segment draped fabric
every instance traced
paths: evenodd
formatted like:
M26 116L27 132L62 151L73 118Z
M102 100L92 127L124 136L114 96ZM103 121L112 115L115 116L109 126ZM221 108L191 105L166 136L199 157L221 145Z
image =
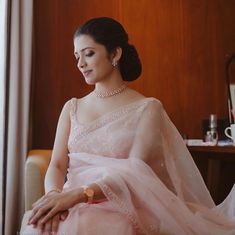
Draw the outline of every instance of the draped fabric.
M186 147L180 135L168 117L160 102L153 98L144 98L116 109L87 124L81 123L77 118L77 108L76 99L71 99L71 133L68 141L69 159L68 179L64 186L64 191L68 191L74 188L96 182L107 197L107 201L90 205L83 203L77 205L70 209L69 215L65 221L60 223L59 234L103 235L108 234L138 234L199 235L230 235L235 234L234 199L234 188L224 203L216 207L191 156ZM24 233L38 231L29 225Z
M5 98L4 129L3 164L4 168L3 185L3 190L2 195L4 203L2 226L1 234L10 235L19 233L19 230L22 216L24 212L24 170L25 160L28 150L28 142L30 103L31 71L32 53L32 30L33 8L33 1L24 0L20 1L7 1L8 10L7 25L8 23L7 46L6 79L5 77L6 85Z

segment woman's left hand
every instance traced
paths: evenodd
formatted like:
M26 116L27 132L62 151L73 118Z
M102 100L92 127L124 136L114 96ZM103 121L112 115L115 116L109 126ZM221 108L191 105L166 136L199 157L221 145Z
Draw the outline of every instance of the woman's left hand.
M33 209L31 215L29 219L29 224L38 224L36 223L44 224L56 214L59 212L66 211L77 203L79 202L79 192L75 191L49 194L45 195L41 198L35 203L33 205Z

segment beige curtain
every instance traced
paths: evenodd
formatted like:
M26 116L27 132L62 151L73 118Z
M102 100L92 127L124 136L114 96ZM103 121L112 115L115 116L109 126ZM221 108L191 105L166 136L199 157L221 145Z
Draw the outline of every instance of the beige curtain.
M3 159L4 153L3 155L4 137L4 125L5 95L5 88L6 62L6 30L7 26L6 22L7 10L7 2L3 0L1 1L0 2L0 230L0 234L2 233L3 215L3 182L4 170Z
M20 225L24 209L24 187L23 183L24 173L24 164L29 146L28 145L29 141L28 137L29 129L30 90L31 82L32 44L32 34L33 4L33 0L11 0L9 6L9 15L8 20L9 24L8 43L7 50L8 48L7 81L7 90L6 105L7 109L6 118L6 123L5 160L6 169L5 178L5 203L4 226L4 235L16 235L20 229Z

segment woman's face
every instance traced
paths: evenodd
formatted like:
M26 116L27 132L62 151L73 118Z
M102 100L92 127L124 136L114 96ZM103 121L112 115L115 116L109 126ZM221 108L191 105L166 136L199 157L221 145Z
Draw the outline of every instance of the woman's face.
M88 35L80 35L74 39L74 54L77 60L77 66L83 75L85 79L88 84L94 84L98 82L103 81L110 78L113 71L113 68L111 59L107 52L106 48L102 45L94 41L93 38Z

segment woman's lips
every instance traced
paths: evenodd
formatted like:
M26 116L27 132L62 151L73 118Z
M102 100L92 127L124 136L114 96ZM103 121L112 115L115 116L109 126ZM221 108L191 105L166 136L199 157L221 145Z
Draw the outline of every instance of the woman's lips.
M83 74L84 76L88 76L91 72L93 70L86 70L88 71L84 71Z

